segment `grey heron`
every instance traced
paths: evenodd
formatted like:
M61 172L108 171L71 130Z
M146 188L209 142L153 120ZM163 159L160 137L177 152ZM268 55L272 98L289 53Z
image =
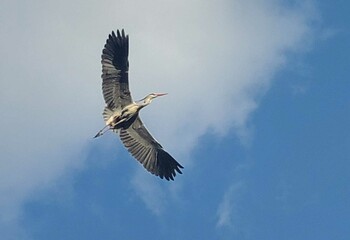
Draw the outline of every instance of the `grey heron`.
M141 100L137 102L133 101L129 90L128 77L129 64L128 59L129 43L129 39L125 32L117 30L117 34L112 31L107 40L102 52L102 89L104 98L106 105L103 112L103 116L106 126L95 135L95 138L103 135L106 131L111 130L119 135L122 142L131 154L136 159L151 173L167 180L173 180L177 173L181 173L182 166L167 152L163 148L152 136L145 127L139 116L139 111L143 108L151 103L157 97L167 95L164 93L151 93Z

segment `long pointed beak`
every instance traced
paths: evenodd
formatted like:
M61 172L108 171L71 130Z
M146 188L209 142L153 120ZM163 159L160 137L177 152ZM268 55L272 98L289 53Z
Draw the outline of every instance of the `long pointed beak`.
M157 96L163 96L169 94L167 93L156 93Z

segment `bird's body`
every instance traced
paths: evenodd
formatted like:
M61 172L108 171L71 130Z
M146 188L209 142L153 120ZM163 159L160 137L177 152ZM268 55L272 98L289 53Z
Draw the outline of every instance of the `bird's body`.
M128 83L128 71L129 67L128 56L128 47L129 43L127 34L126 37L123 29L121 34L118 29L116 36L114 32L109 35L102 54L102 77L103 81L102 85L103 93L106 104L103 114L106 126L97 133L95 137L103 135L105 131L112 130L118 133L124 145L133 156L151 173L168 180L174 180L176 173L181 173L182 166L169 154L161 146L151 135L145 127L139 117L139 111L143 108L151 103L153 99L166 94L155 93L151 93L139 102L133 102L130 93Z

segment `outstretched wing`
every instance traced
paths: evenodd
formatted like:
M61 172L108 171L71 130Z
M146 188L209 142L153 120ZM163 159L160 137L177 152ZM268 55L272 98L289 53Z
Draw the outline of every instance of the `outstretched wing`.
M102 85L103 95L108 108L113 109L120 109L132 102L132 101L129 89L128 78L128 71L129 67L128 58L128 48L129 42L128 35L125 35L124 30L121 31L121 34L117 29L117 35L112 31L107 40L102 53L102 77L103 81Z
M180 169L183 168L172 156L165 151L162 147L151 135L145 127L138 116L130 127L126 129L120 129L120 137L124 145L132 155L134 157L150 172L163 179L164 178L168 180L173 180L176 175L176 172L181 174L182 173Z

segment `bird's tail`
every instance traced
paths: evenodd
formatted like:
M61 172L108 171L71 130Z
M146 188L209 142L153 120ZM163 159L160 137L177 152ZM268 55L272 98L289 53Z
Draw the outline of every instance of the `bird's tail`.
M102 115L103 115L104 120L106 123L108 119L112 116L113 112L110 108L106 107L105 107ZM107 130L108 132L108 128L106 131L106 128L110 126L107 125L99 131L94 137L95 138L96 138L103 135Z
M102 114L105 122L107 122L107 120L109 120L112 115L113 115L114 111L108 107L106 106L104 109L104 110Z
M115 132L118 133L118 130L116 129L112 129L108 123L108 122L112 116L114 113L115 115L115 111L109 108L110 107L105 107L104 112L103 110L103 115L104 121L105 121L107 125L98 132L94 137L95 138L96 138L103 135L106 131L110 130L110 129Z

